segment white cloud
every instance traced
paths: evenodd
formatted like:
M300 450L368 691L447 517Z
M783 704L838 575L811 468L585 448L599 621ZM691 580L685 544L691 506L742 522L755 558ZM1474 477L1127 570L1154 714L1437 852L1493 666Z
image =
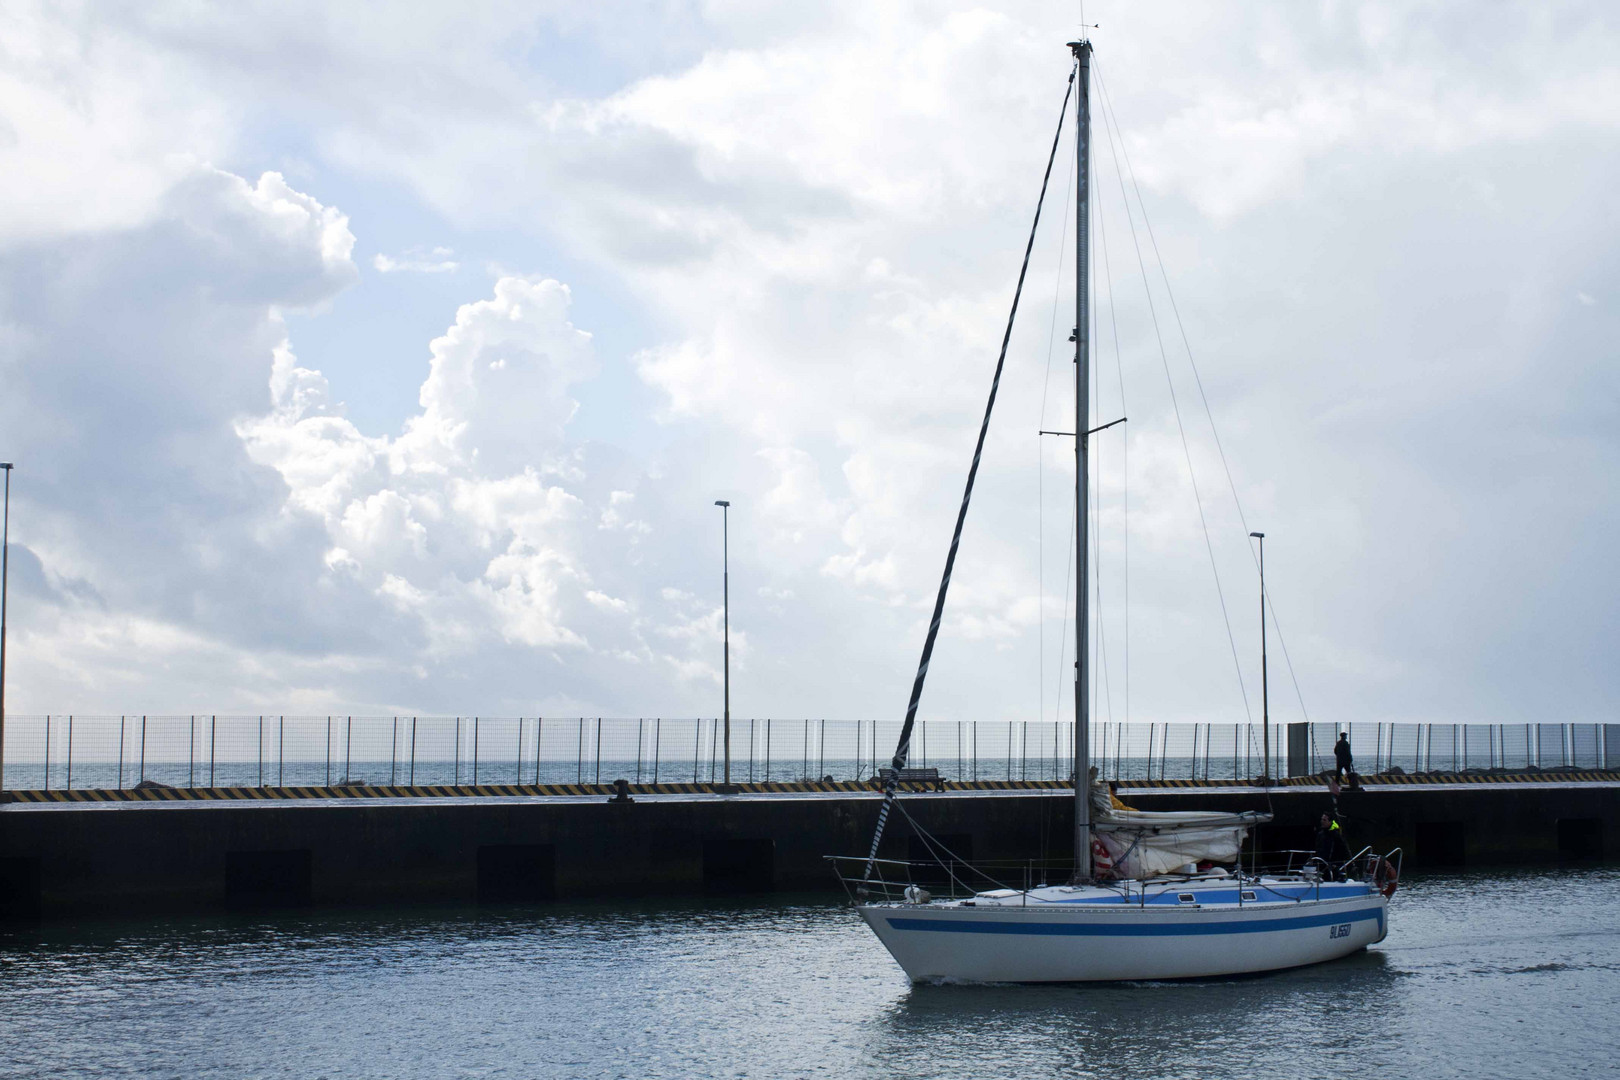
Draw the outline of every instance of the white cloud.
M622 15L495 3L395 17L356 6L17 8L0 17L0 357L3 433L38 470L20 527L45 568L17 671L24 701L74 693L67 656L126 673L137 636L189 679L204 655L226 676L188 683L303 700L465 702L468 694L654 711L703 698L717 674L718 530L703 517L716 494L730 497L733 639L753 642L759 700L846 715L899 699L933 597L1062 84L1072 9L842 5L762 14L728 6L643 12L669 47L650 57L619 40ZM1276 538L1274 585L1308 692L1383 719L1523 710L1529 682L1556 686L1571 718L1608 711L1620 690L1591 651L1617 588L1598 553L1616 515L1604 351L1613 337L1596 283L1610 280L1614 33L1597 6L1480 20L1470 7L1099 4L1099 56L1251 518ZM1055 231L1039 245L959 560L931 708L1020 716L1038 627L1055 658L1067 538L1066 449L1036 447L1035 429L1069 424ZM1129 491L1136 705L1155 718L1238 714L1222 623L1104 138L1097 186L1131 394L1131 430L1099 439L1104 619L1117 641L1125 552L1115 527ZM1185 366L1174 368L1239 642L1253 639L1252 569ZM1509 522L1530 506L1559 558L1532 560ZM337 191L374 248L363 281ZM391 392L413 391L386 423L351 418ZM500 264L488 293L451 270ZM1478 610L1478 580L1506 582L1491 611ZM109 695L182 679L110 679ZM1117 400L1107 351L1098 408ZM1042 413L1049 334L1058 357ZM1553 642L1533 659L1506 643ZM28 684L29 657L54 682Z
M399 272L420 273L452 273L459 269L459 262L448 257L454 253L449 248L437 247L426 253L419 249L413 249L397 257L379 253L373 256L372 265L378 272L386 274Z
M432 343L430 373L421 390L422 414L411 419L394 449L395 470L444 470L477 462L483 469L502 470L530 459L534 444L555 445L578 404L566 394L569 386L590 374L589 334L574 328L565 318L570 300L568 287L554 280L531 280L508 277L497 281L492 299L461 306L454 327Z
M605 610L621 613L629 612L630 607L627 601L607 595L595 590L588 590L585 594L586 599L596 606Z

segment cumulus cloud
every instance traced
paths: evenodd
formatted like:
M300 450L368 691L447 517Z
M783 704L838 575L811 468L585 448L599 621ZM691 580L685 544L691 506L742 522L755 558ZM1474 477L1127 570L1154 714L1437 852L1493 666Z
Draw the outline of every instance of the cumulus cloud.
M568 288L553 280L502 279L495 284L493 299L463 305L451 330L432 343L429 370L421 391L422 410L397 438L364 436L350 421L329 414L325 381L319 373L298 367L284 346L271 373L272 407L266 415L240 422L237 430L254 461L278 470L288 488L287 507L318 519L332 543L325 560L421 620L439 654L478 647L489 627L505 641L532 646L585 647L585 639L565 624L559 595L565 584L590 580L564 546L566 528L583 517L579 498L540 476L545 458L557 451L574 405L566 389L589 372L589 336L567 322Z
M279 310L324 305L353 281L352 238L343 215L292 189L274 172L251 182L216 169L194 165L155 201L141 225L56 239L13 237L0 250L0 320L15 328L0 357L9 391L0 404L0 422L20 468L18 533L47 569L46 616L13 630L44 663L43 682L70 696L92 651L141 627L169 629L145 633L156 669L203 637L222 647L318 654L329 644L325 605L347 598L310 594L292 567L320 550L307 530L277 517L281 485L273 473L257 468L234 431L233 420L268 407L267 378L285 338ZM54 624L64 638L32 638ZM305 389L289 383L282 392L293 398Z
M644 10L657 56L622 44L622 15L495 3L395 20L354 6L267 10L17 8L4 15L12 62L0 67L0 365L11 391L0 415L26 462L24 545L41 563L20 655L27 701L72 701L77 667L131 673L134 642L152 642L175 674L109 677L107 696L186 684L289 699L466 707L471 695L580 708L699 708L718 676L719 536L711 501L729 496L733 621L764 709L888 716L899 709L939 573L1064 78L1072 8L826 6L794 12ZM1242 719L1225 626L1233 625L1251 692L1258 668L1248 532L1222 489L1230 466L1253 525L1271 535L1269 579L1316 719L1585 718L1610 710L1618 689L1602 655L1617 589L1602 546L1614 523L1610 282L1614 31L1601 7L1573 3L1481 21L1470 5L1112 6L1100 1L1099 67L1122 130L1097 120L1098 285L1106 294L1097 408L1132 420L1097 440L1099 639L1119 665L1128 586L1137 719ZM1070 427L1061 160L961 555L927 708L965 717L1026 717L1058 663L1067 593L1069 449L1033 432ZM1116 149L1142 187L1175 292L1148 309L1113 163ZM1215 592L1168 390L1183 409L1227 604ZM387 389L406 402L388 424L347 415ZM336 191L375 248L362 278ZM1198 384L1177 351L1179 317L1204 366ZM489 264L539 270L471 282L464 269ZM1205 392L1222 427L1224 463L1201 420Z

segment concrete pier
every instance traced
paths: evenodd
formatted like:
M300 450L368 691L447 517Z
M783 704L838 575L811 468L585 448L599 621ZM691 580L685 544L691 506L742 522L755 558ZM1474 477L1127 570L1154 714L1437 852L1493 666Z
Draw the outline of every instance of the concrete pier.
M0 807L0 917L28 919L286 905L363 905L431 901L533 901L714 892L829 889L835 882L823 856L866 852L881 796L856 784L836 789L723 794L631 790L633 801L611 802L602 791L573 795L450 795L365 798L244 796L211 801L15 802ZM1620 857L1620 779L1547 779L1375 785L1339 796L1351 847L1405 848L1408 871L1425 867ZM963 859L1058 861L1067 858L1073 795L1061 787L1027 786L1011 790L954 790L906 795L906 811ZM1141 809L1273 810L1277 819L1258 837L1261 851L1310 847L1316 818L1330 803L1326 788L1296 784L1267 790L1245 787L1121 787L1119 797ZM884 856L921 858L921 847L904 816L895 817L885 835Z

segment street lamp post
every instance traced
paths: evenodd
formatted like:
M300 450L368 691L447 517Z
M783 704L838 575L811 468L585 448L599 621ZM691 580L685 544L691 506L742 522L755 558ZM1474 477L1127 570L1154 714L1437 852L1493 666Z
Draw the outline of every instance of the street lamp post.
M1264 760L1263 777L1269 785L1271 761L1269 746L1269 718L1266 637L1266 599L1264 577L1264 532L1251 532L1250 536L1259 540L1259 560L1261 596L1262 668L1263 742L1263 750Z
M728 528L729 500L716 500L715 505L722 508L723 524L723 624L724 646L724 773L723 784L726 789L731 789L731 733L729 699L729 573Z
M13 463L0 461L0 469L5 473L3 523L0 527L0 792L4 791L5 666L6 608L9 569L9 484Z

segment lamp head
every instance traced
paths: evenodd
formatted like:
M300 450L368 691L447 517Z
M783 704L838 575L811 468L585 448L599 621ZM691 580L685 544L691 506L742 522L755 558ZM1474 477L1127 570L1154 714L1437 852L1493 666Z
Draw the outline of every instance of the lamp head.
M729 507L730 504L729 501L723 500L716 500L714 505L722 507Z
M1254 538L1264 539L1265 534L1262 532L1251 532L1249 535Z
M0 462L0 469L4 470L9 471L13 468L13 463L7 462Z

